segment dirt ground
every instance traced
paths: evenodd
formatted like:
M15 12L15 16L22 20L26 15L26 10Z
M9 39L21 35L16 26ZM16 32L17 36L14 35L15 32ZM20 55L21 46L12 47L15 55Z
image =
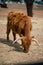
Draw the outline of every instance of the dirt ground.
M12 44L13 40L12 31L10 34L10 39L11 40L7 41L6 36L6 28L7 18L8 12L13 11L17 11L18 12L19 11L25 13L27 16L26 8L25 4L21 5L19 4L15 4L11 5L13 4L8 4L8 8L7 9L5 8L0 8L0 65L4 65L3 64L7 65L8 63L8 65L19 64L25 64L29 63L27 64L32 63L39 62L43 62L43 6L39 5L41 6L37 5L38 6L34 5L33 8L33 17L31 19L33 27L32 32L31 30L31 35L34 35L36 39L37 39L39 43L39 46L38 45L38 44L37 44L34 42L31 43L30 49L28 53L24 53L22 48L21 47L19 43L21 43L21 42L20 40L18 44ZM17 37L18 37L18 36L17 35Z

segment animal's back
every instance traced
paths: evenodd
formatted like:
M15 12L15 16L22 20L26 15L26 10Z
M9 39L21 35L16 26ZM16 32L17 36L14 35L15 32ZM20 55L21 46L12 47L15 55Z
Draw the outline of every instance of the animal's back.
M30 23L30 31L32 29L32 25L31 22L30 17L25 15L22 13L10 12L8 15L8 24L10 28L16 31L21 31L19 30L24 29L25 23L26 25Z

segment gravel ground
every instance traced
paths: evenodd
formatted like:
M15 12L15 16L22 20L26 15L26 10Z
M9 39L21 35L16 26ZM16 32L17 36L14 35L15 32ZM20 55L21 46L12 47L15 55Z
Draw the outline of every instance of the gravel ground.
M22 48L21 48L20 43L22 42L20 40L18 44L12 44L13 40L12 32L10 33L10 40L9 41L6 40L6 23L7 23L7 16L9 11L12 11L12 9L13 9L13 11L15 10L15 11L20 11L20 12L23 12L27 14L26 12L26 9L25 9L26 8L25 5L23 6L23 5L17 5L16 3L15 6L14 5L11 5L12 7L10 8L10 4L8 9L5 9L3 8L2 9L0 8L0 65L6 64L5 65L9 64L9 65L13 65L13 64L22 64L23 63L23 64L27 64L27 63L43 62L43 14L42 14L43 10L41 8L38 11L37 6L36 9L34 8L34 10L33 10L33 17L31 19L32 20L33 29L32 29L31 35L34 35L35 37L38 41L39 42L39 46L34 42L31 43L30 49L28 53L24 53ZM15 8L14 10L13 8ZM18 34L17 37L18 37ZM15 7L15 6L17 6ZM19 7L19 6L21 6ZM12 8L13 7L13 8ZM20 9L20 10L19 9Z

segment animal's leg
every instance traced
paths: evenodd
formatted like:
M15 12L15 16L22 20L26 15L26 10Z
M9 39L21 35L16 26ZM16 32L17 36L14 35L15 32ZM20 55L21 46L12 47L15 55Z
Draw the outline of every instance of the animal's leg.
M7 40L9 40L9 34L11 29L9 25L7 23Z

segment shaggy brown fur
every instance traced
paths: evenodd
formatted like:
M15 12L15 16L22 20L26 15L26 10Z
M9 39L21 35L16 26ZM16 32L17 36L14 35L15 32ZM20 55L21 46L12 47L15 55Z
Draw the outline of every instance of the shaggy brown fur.
M9 34L11 29L14 37L14 41L16 38L16 33L17 33L21 36L25 36L27 38L23 39L22 40L22 45L24 48L24 52L26 52L26 54L29 50L31 43L31 39L30 32L32 29L32 24L29 16L27 16L22 13L9 12L11 13L8 14L8 18L7 21L8 19L7 26L7 40L9 40Z

